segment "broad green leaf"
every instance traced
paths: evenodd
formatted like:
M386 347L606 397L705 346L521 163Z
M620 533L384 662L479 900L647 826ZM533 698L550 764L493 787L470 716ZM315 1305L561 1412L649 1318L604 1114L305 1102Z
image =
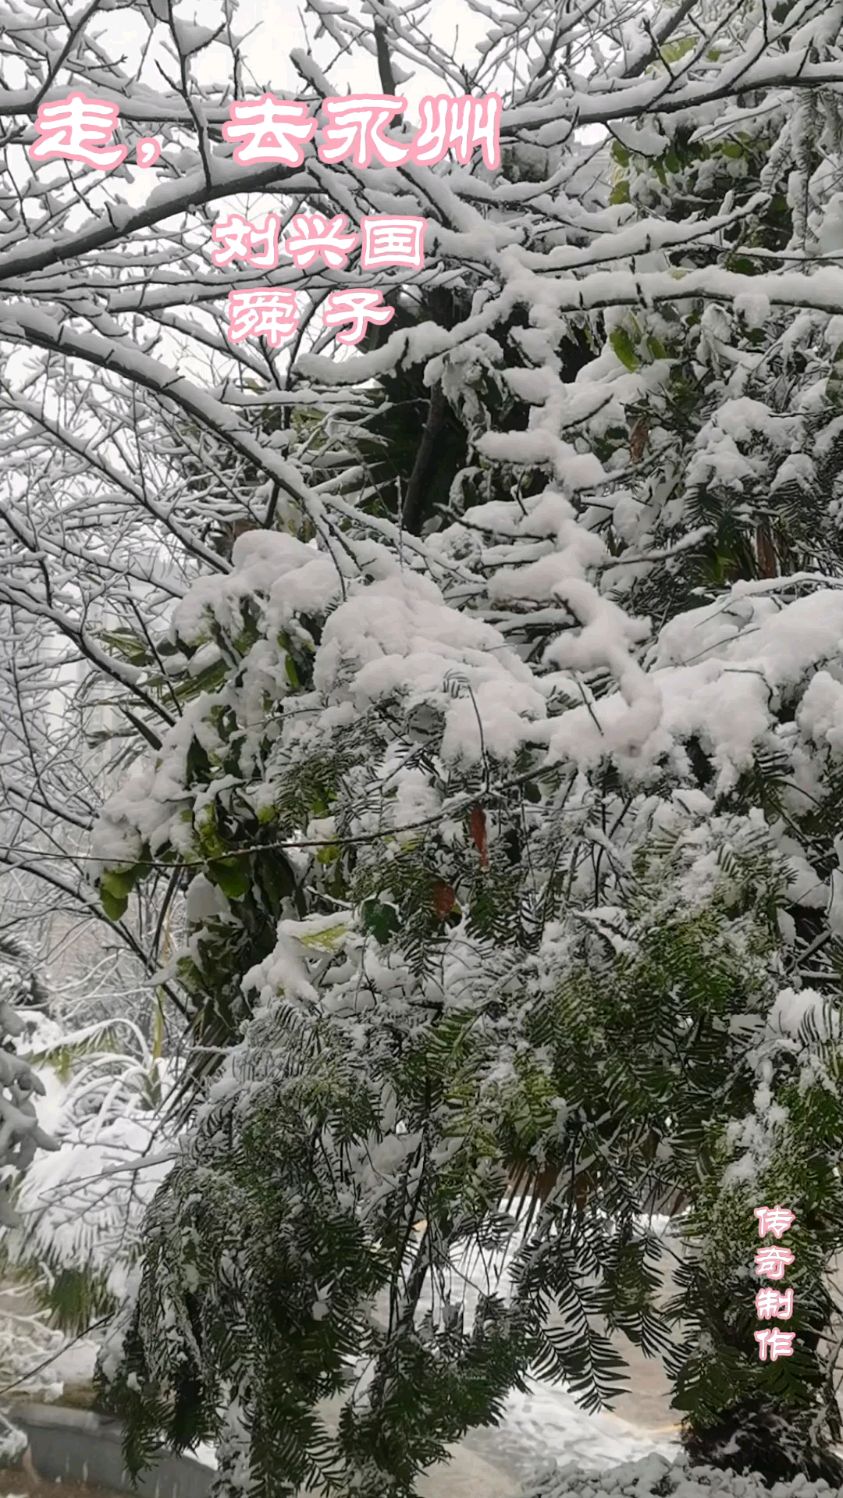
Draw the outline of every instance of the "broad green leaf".
M738 256L729 257L726 262L726 268L732 272L743 275L753 275L757 273L757 263L743 256Z
M195 676L185 678L179 682L177 689L177 695L180 701L192 700L203 692L212 693L218 690L225 682L229 669L225 661L221 660L210 664Z
M370 899L363 902L362 913L364 928L373 934L379 943L384 944L401 928L401 921L399 912L394 905L382 903L376 899Z
M248 892L252 884L251 871L246 860L217 860L208 867L208 876L222 891L228 900L241 900Z
M693 34L688 36L668 43L660 49L661 58L665 63L672 64L679 61L695 47L698 39Z
M636 370L639 366L640 362L629 334L622 328L616 328L610 333L609 340L610 345L617 358L630 370Z
M107 869L100 877L100 890L105 891L115 899L128 898L143 871L143 867L139 865L134 865L128 868L118 869Z
M209 858L217 858L226 853L225 845L218 833L216 807L212 804L205 807L196 822L196 831L202 853ZM196 741L194 739L191 749Z
M127 708L121 705L126 717L135 729L148 744L157 752L161 750L162 742L158 736L142 719Z
M254 866L255 884L273 918L278 918L284 900L292 894L294 887L294 880L289 863L279 850L272 850L256 858Z
M101 631L99 638L107 645L121 658L136 666L143 666L150 663L151 659L145 640L129 631Z
M107 889L100 888L100 903L105 914L112 921L119 921L125 913L128 905L128 896L117 896L110 893Z
M329 928L299 935L298 939L306 946L326 951L332 951L347 934L349 927L349 921L342 921Z
M100 891L109 895L116 899L127 897L131 890L131 884L127 882L125 876L114 870L106 870L102 875L100 881Z

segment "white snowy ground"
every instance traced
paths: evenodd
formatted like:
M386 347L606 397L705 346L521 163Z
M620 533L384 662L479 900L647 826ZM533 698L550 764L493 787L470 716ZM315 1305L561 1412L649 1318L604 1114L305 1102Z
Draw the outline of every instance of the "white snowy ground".
M472 1432L462 1445L522 1480L536 1468L551 1460L574 1461L584 1467L602 1467L625 1461L637 1460L656 1451L668 1457L675 1448L669 1431L651 1432L632 1425L612 1414L589 1415L564 1390L544 1384L536 1384L529 1395L513 1395L509 1402L504 1423L499 1428Z
M635 1461L656 1452L669 1457L674 1450L667 1433L650 1434L608 1414L591 1416L582 1410L564 1390L538 1384L530 1394L511 1397L504 1422L496 1429L474 1431L457 1446L449 1466L431 1470L419 1491L429 1498L516 1498L524 1479L551 1461L572 1462L583 1468L600 1469L626 1461Z

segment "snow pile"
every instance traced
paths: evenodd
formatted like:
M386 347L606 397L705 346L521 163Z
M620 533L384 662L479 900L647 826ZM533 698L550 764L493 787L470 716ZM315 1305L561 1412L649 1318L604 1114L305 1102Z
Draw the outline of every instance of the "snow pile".
M610 1498L614 1495L627 1495L631 1498L702 1498L709 1494L724 1498L798 1498L819 1498L841 1491L820 1480L812 1482L800 1477L768 1487L758 1473L739 1475L728 1469L723 1470L705 1466L690 1467L684 1459L670 1462L656 1453L637 1462L623 1464L598 1474L573 1464L548 1470L527 1482L522 1488L520 1498Z
M739 587L715 604L685 612L662 630L651 658L651 681L662 702L662 716L634 762L619 754L624 770L642 780L667 764L678 777L691 778L684 746L695 739L712 763L713 787L720 796L732 789L760 751L788 748L793 738L792 726L778 722L782 707L798 704L797 725L809 753L812 746L835 749L840 720L839 688L821 668L836 658L843 624L843 591L821 588L809 595L786 603L779 598L747 595ZM545 726L551 758L569 760L581 768L598 763L616 749L616 726L625 711L622 695L612 694L598 702L576 707Z
M561 1467L613 1469L619 1464L639 1461L656 1453L672 1459L677 1449L673 1431L653 1430L608 1411L597 1413L586 1412L565 1387L530 1379L527 1390L510 1392L501 1422L497 1427L477 1428L465 1439L490 1462L504 1466L524 1481L539 1472L556 1471ZM632 1369L631 1391L635 1391L635 1373L641 1371L638 1365Z
M187 652L193 677L223 663L218 637L239 664L217 688L200 692L164 736L155 762L146 761L107 803L95 833L94 850L104 865L134 865L147 847L155 857L168 847L194 859L218 809L230 808L244 790L231 773L218 773L223 762L231 763L228 735L236 721L239 768L248 781L247 796L257 815L271 814L272 778L280 758L295 744L312 755L327 750L335 733L362 721L368 712L393 711L413 737L439 724L439 752L444 764L461 767L514 758L546 710L546 693L535 675L495 628L452 607L431 579L403 567L382 548L367 543L356 550L365 574L344 580L332 562L286 535L243 536L235 548L231 574L198 581L175 611L167 665L175 673L184 669ZM190 794L192 755L206 754L217 773L206 791ZM299 690L309 676L314 690Z
M445 761L481 761L485 751L501 759L516 752L523 740L526 719L544 715L545 700L529 669L507 645L496 629L448 607L435 584L422 576L390 570L391 574L357 593L334 612L326 624L314 668L314 683L327 703L350 703L355 713L365 713L372 704L397 695L402 700L406 719L425 709L441 712L444 723L440 751Z
M3 1236L3 1252L11 1264L56 1275L70 1269L95 1277L101 1293L119 1303L126 1295L126 1277L142 1213L171 1167L174 1151L167 1148L153 1099L165 1095L175 1076L171 1063L151 1055L140 1032L128 1019L66 1033L54 1022L29 1012L31 1026L29 1059L43 1096L42 1118L59 1145L55 1152L36 1155L17 1187L15 1202L18 1220ZM118 1049L113 1036L115 1029L129 1032L125 1050ZM61 1066L71 1057L71 1076L62 1075Z
M4 1416L0 1413L0 1469L17 1464L27 1447L28 1442L24 1433L10 1423Z
M24 1031L24 1025L18 1013L0 992L0 1227L12 1227L17 1219L10 1202L10 1196L16 1174L23 1172L32 1164L38 1150L55 1150L58 1146L42 1126L33 1099L43 1094L44 1088L37 1074L24 1058L16 1053L15 1046Z
M48 1402L60 1398L64 1382L54 1366L64 1350L65 1338L62 1332L49 1326L47 1313L32 1309L27 1286L2 1289L3 1310L0 1316L0 1387L14 1389L16 1395ZM22 1309L15 1309L17 1303Z

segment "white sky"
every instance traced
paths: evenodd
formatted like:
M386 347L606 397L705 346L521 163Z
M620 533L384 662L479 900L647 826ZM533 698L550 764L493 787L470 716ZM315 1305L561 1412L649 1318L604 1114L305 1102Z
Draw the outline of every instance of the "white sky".
M298 0L240 0L239 13L244 31L257 24L258 31L245 50L252 53L252 66L259 80L272 83L281 88L295 89L299 80L289 61L291 49L305 47L305 37ZM430 0L428 31L446 51L451 42L462 58L485 35L490 23L470 10L463 0ZM381 91L375 60L358 57L332 67L332 80L357 92L368 90ZM431 75L421 74L401 85L400 91L412 108L429 89ZM325 38L313 48L321 63L323 57L333 59L336 48ZM351 4L349 9L360 14L362 7ZM313 35L312 18L308 18L311 39ZM203 5L198 5L197 12L201 16Z

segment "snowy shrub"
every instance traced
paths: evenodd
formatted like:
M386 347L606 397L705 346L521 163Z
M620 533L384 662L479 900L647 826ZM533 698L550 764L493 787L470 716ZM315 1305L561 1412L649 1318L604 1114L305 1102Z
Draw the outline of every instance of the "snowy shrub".
M39 1124L34 1098L44 1093L44 1087L36 1073L26 1060L16 1054L15 1043L24 1031L24 1025L6 997L0 995L0 1229L13 1225L16 1220L10 1197L15 1178L30 1165L38 1149L51 1150L58 1146Z
M614 1498L681 1498L705 1498L709 1494L724 1498L798 1498L821 1498L841 1490L820 1479L813 1482L801 1477L769 1486L758 1473L737 1474L729 1468L714 1468L706 1465L689 1467L686 1459L671 1463L662 1457L654 1455L637 1462L627 1463L602 1471L585 1471L574 1464L550 1470L542 1476L529 1480L522 1488L520 1498Z
M25 1451L28 1443L26 1435L7 1420L4 1415L0 1412L0 1470L6 1467L15 1466Z
M0 1325L0 1385L4 1388L12 1388L17 1396L48 1400L59 1398L64 1384L54 1376L54 1360L65 1346L66 1338L62 1332L50 1326L46 1312L29 1308L14 1309L14 1298L28 1295L28 1289L3 1284L4 1307Z
M0 1262L17 1279L29 1284L63 1330L79 1334L124 1303L143 1213L170 1166L166 1129L161 1125L159 1104L176 1077L172 1064L154 1055L134 1023L119 1019L70 1032L55 1021L23 1011L28 1024L28 1056L43 1089L42 1112L59 1147L57 1153L36 1158L14 1192L17 1223L0 1236Z
M163 740L161 750L108 806L97 836L108 867L129 886L151 858L196 869L187 888L188 939L174 966L227 1049L179 1159L145 1218L145 1262L116 1383L142 1453L160 1427L220 1442L222 1473L244 1459L244 1429L267 1429L266 1471L280 1449L276 1410L288 1411L283 1452L295 1481L321 1481L344 1461L376 1489L383 1460L401 1476L410 1437L423 1464L471 1422L489 1417L524 1369L563 1379L593 1408L620 1387L621 1363L607 1336L618 1327L650 1351L669 1346L668 1320L654 1308L656 1240L635 1225L652 1204L684 1205L689 1256L670 1315L694 1335L670 1354L684 1406L705 1416L763 1393L766 1368L752 1358L754 1203L769 1196L795 1207L799 1345L777 1381L794 1423L833 1419L820 1340L830 1309L823 1275L840 1240L843 1188L833 1166L842 1129L840 1011L827 996L794 986L779 916L794 905L794 872L771 824L731 771L744 729L736 714L709 710L710 732L725 734L705 791L695 787L681 743L704 711L687 681L689 669L728 695L745 636L733 635L703 667L660 664L651 673L674 710L643 754L587 774L589 735L618 711L608 695L588 714L554 700L493 629L457 612L430 580L370 544L341 582L334 565L288 536L240 537L229 578L201 581L178 608L158 652L179 677L213 637L227 670ZM501 1204L513 1173L556 1182L512 1264L513 1296L484 1302L470 1329L440 1289L466 1237L491 1250L516 1232ZM367 1404L347 1407L338 1442L321 1429L313 1405L365 1375ZM795 629L792 656L782 661L757 627L747 637L763 669L792 672L792 691L808 692ZM761 692L747 733L775 737L779 721ZM226 1413L225 1389L233 1383L244 1392ZM611 837L594 824L601 806Z

